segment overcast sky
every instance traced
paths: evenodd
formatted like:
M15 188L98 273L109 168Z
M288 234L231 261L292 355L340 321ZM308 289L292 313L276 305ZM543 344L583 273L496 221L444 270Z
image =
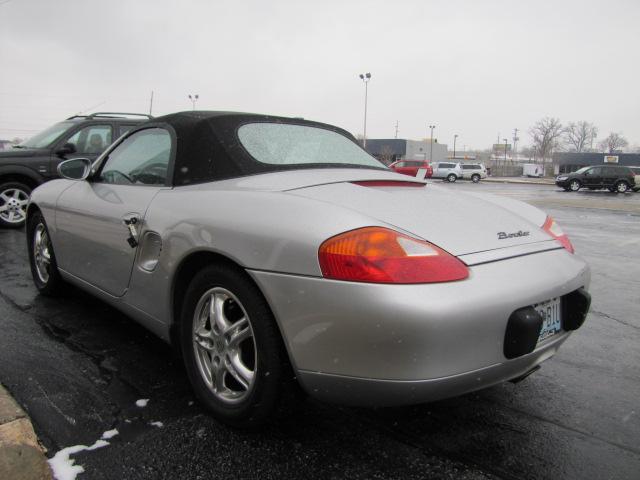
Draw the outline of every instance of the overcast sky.
M451 145L454 133L459 135L458 148L489 148L499 136L511 138L514 127L521 130L521 146L531 143L527 130L539 117L558 116L563 122L587 120L597 124L602 138L612 131L623 133L631 144L640 144L640 0L576 1L483 1L479 0L419 1L319 1L63 0L0 0L0 138L25 137L79 111L149 111L149 95L154 91L153 115L191 109L188 93L199 94L198 109L246 111L307 118L336 124L358 135L363 129L364 86L357 74L370 72L367 138L393 138L399 121L399 138L424 139L429 123L437 126L434 137Z

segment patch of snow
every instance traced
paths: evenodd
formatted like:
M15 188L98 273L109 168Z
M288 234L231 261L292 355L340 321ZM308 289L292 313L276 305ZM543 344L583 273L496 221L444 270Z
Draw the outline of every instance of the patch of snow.
M109 443L102 439L96 441L92 446L78 445L64 448L56 453L48 462L51 468L53 475L56 480L75 480L77 475L85 471L81 465L74 465L75 460L70 458L71 455L84 451L90 451L107 446Z
M119 434L119 432L117 429L113 429L104 432L101 438L104 439L109 439Z
M149 401L149 399L140 399L135 402L136 406L140 407L141 408L146 407Z
M160 428L161 428L165 425L162 422L158 421L153 421L155 422L150 422L150 425Z

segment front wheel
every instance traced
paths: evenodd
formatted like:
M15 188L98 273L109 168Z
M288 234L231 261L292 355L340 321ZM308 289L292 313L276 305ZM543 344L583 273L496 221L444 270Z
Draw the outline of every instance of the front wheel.
M448 182L452 183L456 181L457 180L457 176L454 174L449 174L446 178Z
M40 212L36 212L28 218L27 232L28 250L31 270L34 283L39 292L45 295L54 296L60 293L63 282L57 267L56 259L46 223L43 216Z
M574 192L578 191L581 187L581 185L579 181L577 180L572 180L569 185L570 190Z
M625 193L629 190L629 186L626 182L622 181L620 181L616 183L615 187L615 191L618 193Z
M26 218L26 209L32 189L28 186L22 183L16 182L10 182L0 185L0 226L7 228L20 228L25 224Z
M264 298L253 282L240 269L224 264L216 264L206 267L193 278L186 293L180 324L181 344L185 366L196 396L221 421L239 427L252 427L263 423L276 409L280 401L289 370L286 355L275 320Z
M473 183L479 183L481 178L480 175L476 174L472 175L471 179Z

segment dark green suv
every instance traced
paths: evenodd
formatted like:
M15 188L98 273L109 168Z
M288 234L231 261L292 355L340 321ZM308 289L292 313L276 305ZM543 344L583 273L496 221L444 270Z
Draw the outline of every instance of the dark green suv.
M584 167L572 173L559 175L556 179L556 185L567 191L577 191L584 187L594 190L607 188L612 192L625 193L635 186L634 174L629 167L624 166L606 165L597 165L593 166Z
M78 157L88 158L93 161L117 138L141 122L153 117L149 115L122 113L101 112L83 116L73 116L46 129L8 151L0 151L0 227L18 228L24 224L26 216L26 208L31 191L39 185L53 178L58 178L57 167L60 162L69 158Z

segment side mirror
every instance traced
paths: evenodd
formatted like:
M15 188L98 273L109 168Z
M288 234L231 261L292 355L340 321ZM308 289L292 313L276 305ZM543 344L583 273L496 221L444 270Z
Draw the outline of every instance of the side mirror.
M71 143L65 143L62 147L55 152L57 156L62 156L70 154L76 153L77 150L75 144Z
M72 180L85 180L91 172L92 162L86 158L76 158L63 161L58 165L57 170L58 173L61 177Z

